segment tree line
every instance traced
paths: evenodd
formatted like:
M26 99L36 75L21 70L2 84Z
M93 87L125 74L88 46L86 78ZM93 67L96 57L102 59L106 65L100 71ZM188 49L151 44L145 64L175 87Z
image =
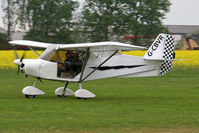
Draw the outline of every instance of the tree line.
M169 0L100 0L85 0L84 6L82 10L78 10L80 5L78 1L70 0L3 0L5 4L4 5L4 13L5 11L4 21L7 26L7 34L9 39L10 32L16 29L20 29L28 32L26 33L25 39L37 41L56 43L71 43L88 42L111 41L122 41L122 36L143 36L149 38L153 36L157 36L160 32L167 32L167 29L163 27L161 21L169 10L170 3ZM136 38L131 40L134 45L149 45L150 39L140 39Z

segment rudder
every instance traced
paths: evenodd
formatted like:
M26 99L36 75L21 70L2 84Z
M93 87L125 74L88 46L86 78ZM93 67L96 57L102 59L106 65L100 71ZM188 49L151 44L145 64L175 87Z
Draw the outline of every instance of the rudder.
M162 64L160 70L160 74L162 75L172 70L173 68L173 61L175 57L174 48L174 37L170 35L166 35L165 44L164 48L163 59Z

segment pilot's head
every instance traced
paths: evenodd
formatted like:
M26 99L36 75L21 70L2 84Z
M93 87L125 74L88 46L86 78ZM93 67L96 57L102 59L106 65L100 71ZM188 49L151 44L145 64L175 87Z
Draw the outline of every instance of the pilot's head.
M78 53L75 51L68 51L66 54L67 57L78 57Z

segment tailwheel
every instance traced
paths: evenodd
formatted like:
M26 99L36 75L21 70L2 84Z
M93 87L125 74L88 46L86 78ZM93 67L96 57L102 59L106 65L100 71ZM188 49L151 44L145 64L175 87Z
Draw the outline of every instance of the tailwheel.
M35 95L27 95L26 93L25 98L35 98L37 96Z

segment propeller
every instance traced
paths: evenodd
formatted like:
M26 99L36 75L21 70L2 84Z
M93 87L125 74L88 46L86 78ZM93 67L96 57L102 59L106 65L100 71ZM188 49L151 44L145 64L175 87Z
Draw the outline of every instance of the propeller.
M17 73L17 77L18 77L20 69L21 67L22 69L25 65L23 62L24 57L25 58L26 52L25 50L23 54L20 59L19 56L16 51L16 47L14 47L14 54L16 58L16 60L14 60L14 62L17 66L18 65ZM23 72L25 71L21 70L22 73L25 73Z
M25 57L26 52L24 52L20 60L21 64L20 68L21 67L22 69L25 65L23 62L23 60Z

